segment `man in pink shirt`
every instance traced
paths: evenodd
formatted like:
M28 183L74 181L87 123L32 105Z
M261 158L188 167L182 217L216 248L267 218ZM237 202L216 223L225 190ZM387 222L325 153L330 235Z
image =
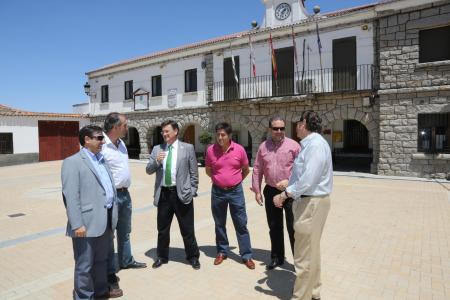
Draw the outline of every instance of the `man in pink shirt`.
M211 205L215 226L217 254L214 264L219 265L227 258L229 250L229 244L226 231L226 224L228 205L230 206L230 212L236 232L239 247L239 251L244 264L250 269L254 269L255 265L252 259L252 251L249 233L247 227L247 218L242 183L243 179L249 174L249 162L244 148L231 140L232 128L230 124L226 123L220 123L215 126L216 136L216 143L207 149L206 158L206 173L212 180L213 184L211 198Z
M263 205L261 190L262 179L264 176L266 184L263 191L265 202L265 208L271 243L271 261L266 267L267 270L271 270L284 263L285 255L284 239L283 216L283 208L285 212L286 225L289 236L292 253L294 248L294 235L293 222L292 199L286 200L281 208L275 207L273 201L274 196L285 190L291 173L294 161L298 154L300 149L299 143L285 136L285 122L283 118L276 116L269 119L270 138L262 143L258 150L257 157L254 164L252 182L252 190L255 194L255 198L259 205Z

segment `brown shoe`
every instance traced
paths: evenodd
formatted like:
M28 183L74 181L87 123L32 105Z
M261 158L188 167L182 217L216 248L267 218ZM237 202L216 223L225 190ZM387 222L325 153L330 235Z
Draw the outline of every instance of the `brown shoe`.
M218 265L222 263L223 261L227 259L227 256L226 255L222 253L218 253L214 261L214 265Z
M252 259L247 259L249 260L243 260L243 262L247 267L248 268L252 270L255 269L255 264Z
M122 289L118 288L110 288L109 293L109 298L118 298L123 296L123 292Z

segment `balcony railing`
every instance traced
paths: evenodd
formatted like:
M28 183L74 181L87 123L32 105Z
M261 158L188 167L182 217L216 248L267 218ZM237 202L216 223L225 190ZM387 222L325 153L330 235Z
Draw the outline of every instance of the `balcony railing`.
M214 82L214 92L212 102L215 102L240 99L248 99L297 95L316 93L324 93L363 90L372 90L374 78L374 65L359 65L354 67L330 68L295 72L290 76L286 77L280 76L275 80L272 75L267 75L245 78L240 78L237 84L235 80L218 82Z

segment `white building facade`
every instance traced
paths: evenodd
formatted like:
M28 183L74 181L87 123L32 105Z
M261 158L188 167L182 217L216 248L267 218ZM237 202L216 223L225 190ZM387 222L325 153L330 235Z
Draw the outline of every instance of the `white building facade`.
M168 118L178 121L181 127L180 138L195 145L200 160L206 147L198 140L206 131L211 133L216 122L227 121L234 127L233 138L244 146L250 159L254 158L259 144L267 135L268 119L275 114L286 118L286 134L296 139L295 124L303 110L312 109L320 113L324 123L323 134L332 149L335 169L409 176L429 176L446 177L447 163L436 165L432 158L426 168L417 167L410 159L402 157L422 151L413 135L417 135L417 111L407 116L412 124L410 141L405 151L392 148L386 139L391 137L390 130L403 131L388 120L381 120L389 124L380 128L380 95L384 102L386 93L396 94L395 84L380 81L416 78L414 74L394 76L389 75L404 72L382 66L380 75L380 62L405 61L412 71L418 62L415 57L405 58L403 47L419 44L419 29L410 34L407 26L414 26L422 16L427 21L419 26L448 26L448 2L440 0L389 0L330 13L309 15L302 0L262 0L266 8L262 24L249 30L112 64L86 73L88 78L89 103L73 106L78 113L89 113L94 123L102 124L105 115L113 110L127 114L132 131L130 144L140 158L147 158L154 145L161 142L159 123ZM428 80L437 89L441 89L446 77L444 72ZM381 118L395 118L395 102L383 111L392 109L394 116L381 114ZM394 151L398 165L391 169L388 165ZM397 42L402 44L388 57L384 57Z

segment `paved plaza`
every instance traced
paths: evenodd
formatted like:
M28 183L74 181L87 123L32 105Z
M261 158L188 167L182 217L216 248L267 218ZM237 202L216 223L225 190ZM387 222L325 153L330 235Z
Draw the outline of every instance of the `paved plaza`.
M330 212L322 240L322 300L351 299L421 299L425 300L450 299L450 183L433 181L396 179L336 172ZM61 161L0 168L0 299L70 299L73 283L73 253L70 239L64 236L66 217L61 195L60 169ZM249 228L256 266L255 270L248 270L240 261L232 221L228 217L228 233L234 253L220 266L213 266L215 251L214 224L210 210L210 181L201 167L200 174L199 197L195 199L195 217L196 233L201 252L201 269L195 272L184 259L183 243L176 220L172 224L170 262L158 269L122 270L118 274L125 299L289 299L295 276L291 253L287 252L287 263L281 268L267 272L264 267L270 256L270 244L264 208L257 205L249 188L249 177L245 182ZM156 210L152 205L154 177L145 174L145 162L131 161L132 185L130 191L133 201L133 218L132 249L136 259L151 265L156 254Z

